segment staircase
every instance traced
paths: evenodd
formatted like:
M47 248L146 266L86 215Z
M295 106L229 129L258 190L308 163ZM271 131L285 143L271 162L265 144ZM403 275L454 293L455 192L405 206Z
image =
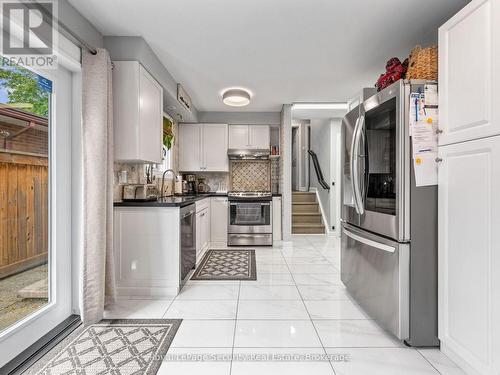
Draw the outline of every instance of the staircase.
M292 234L325 234L325 227L322 220L322 215L316 197L316 193L294 191L292 194Z

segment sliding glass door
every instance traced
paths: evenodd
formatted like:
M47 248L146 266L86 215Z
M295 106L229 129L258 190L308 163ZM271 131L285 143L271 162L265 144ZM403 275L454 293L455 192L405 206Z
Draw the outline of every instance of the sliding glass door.
M0 368L72 314L71 179L72 74L61 66L56 70L37 72L15 65L9 65L4 62L0 68L0 354Z

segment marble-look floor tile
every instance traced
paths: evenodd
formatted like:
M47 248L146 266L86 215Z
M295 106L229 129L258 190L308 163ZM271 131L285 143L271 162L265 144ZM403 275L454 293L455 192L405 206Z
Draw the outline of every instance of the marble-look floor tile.
M237 301L223 300L219 301L209 300L175 300L171 305L164 316L165 318L188 319L236 319Z
M327 274L336 275L340 280L340 275L338 271L335 267L331 265L313 264L289 264L289 269L292 274Z
M314 320L313 322L322 342L325 347L402 347L402 343L394 337L380 328L374 321L368 320Z
M232 347L228 348L170 348L167 353L165 359L156 375L229 375L231 370Z
M240 301L243 300L301 300L301 297L298 291L296 286L274 285L256 284L242 284L240 292Z
M275 274L277 273L257 273L257 280L247 281L241 281L241 285L255 285L259 284L272 285L296 285L292 277L291 273Z
M346 348L341 349L349 355L349 360L342 362L332 362L336 375L367 375L365 374L375 375L439 375L439 372L434 369L415 349L407 348ZM339 348L331 349L327 348L327 353L339 353Z
M304 301L305 304L310 315L313 320L318 319L368 319L368 317L362 310L362 309L350 300L322 300L320 301Z
M417 349L428 361L438 370L441 375L465 375L465 372L459 368L459 367L437 348L419 348Z
M304 300L352 300L347 290L344 286L322 285L299 285L298 288L301 295Z
M297 285L324 285L343 286L343 284L338 273L332 274L306 274L294 273L293 277Z
M238 319L279 319L302 320L302 319L309 320L309 316L302 301L286 300L254 300L250 301L244 300L240 300L238 308Z
M191 284L184 286L179 294L176 299L181 300L238 300L239 284L217 284L218 280L211 283L213 284Z
M236 320L186 320L185 318L182 322L173 340L171 347L188 347L192 348L203 347L232 347L233 343Z
M309 320L300 320L296 321L290 320L277 321L273 320L238 320L236 326L234 347L276 347L280 348L299 347L309 347L320 348L322 347L313 325Z
M301 264L319 264L330 265L331 263L327 258L320 256L316 256L318 257L290 257L284 258L282 259L286 259L286 263L288 263L288 265Z
M231 375L274 375L282 373L288 375L302 375L306 374L323 375L335 375L332 368L328 362L303 362L291 361L287 362L281 361L275 362L233 362L232 365Z
M272 274L278 273L285 274L290 273L288 266L286 263L282 263L284 264L258 264L257 267L257 272L258 274L267 273L274 273Z

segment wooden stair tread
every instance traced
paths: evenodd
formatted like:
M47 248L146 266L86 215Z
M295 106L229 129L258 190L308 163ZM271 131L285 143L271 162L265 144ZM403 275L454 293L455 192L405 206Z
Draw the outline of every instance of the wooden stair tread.
M299 228L324 228L324 224L310 223L301 223L299 224L293 224L292 227Z
M318 205L318 202L292 202L293 205Z
M293 212L292 215L303 216L321 216L321 213L319 212Z

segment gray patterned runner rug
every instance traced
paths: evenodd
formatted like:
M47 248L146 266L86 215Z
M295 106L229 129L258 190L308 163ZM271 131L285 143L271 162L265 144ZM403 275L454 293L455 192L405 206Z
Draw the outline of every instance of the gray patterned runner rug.
M256 280L256 269L255 250L251 249L229 249L225 250L208 250L190 280Z
M29 375L64 375L68 374L89 375L152 375L156 374L171 343L181 323L182 319L124 319L122 320L105 320L82 328L78 328L55 347L25 373Z

